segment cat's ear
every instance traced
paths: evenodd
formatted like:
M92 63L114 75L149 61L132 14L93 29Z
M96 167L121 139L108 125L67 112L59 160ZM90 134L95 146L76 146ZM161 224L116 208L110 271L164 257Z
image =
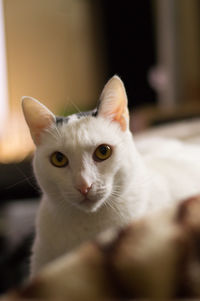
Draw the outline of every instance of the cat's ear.
M97 115L100 116L107 118L113 121L118 122L122 130L125 131L128 129L129 125L129 114L127 104L128 104L127 97L124 85L120 78L119 77L115 75L108 81L104 88L100 97L100 101Z
M25 119L29 127L31 135L33 140L36 145L40 144L40 136L42 132L43 131L48 128L54 123L56 119L52 112L42 104L38 101L31 97L25 96L23 97L22 98L22 107Z

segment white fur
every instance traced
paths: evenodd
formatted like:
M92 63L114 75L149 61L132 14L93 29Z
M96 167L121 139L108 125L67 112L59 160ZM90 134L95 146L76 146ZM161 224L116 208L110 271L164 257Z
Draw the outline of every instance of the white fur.
M34 168L37 179L43 191L43 196L37 220L37 234L33 249L32 266L33 275L46 263L78 246L81 242L93 238L102 231L114 226L122 226L134 219L170 204L200 191L200 148L196 146L189 146L177 141L159 139L150 141L142 146L143 158L139 155L135 147L130 131L122 132L118 123L109 121L100 117L86 117L79 120L75 120L59 128L53 127L43 134L41 145L37 149L34 161ZM97 146L105 142L113 147L113 155L108 159L99 163L94 162L92 155ZM81 203L83 196L73 186L79 181L80 177L93 184L88 196L94 202L90 203ZM56 168L49 162L49 155L55 151L60 151L68 157L70 165L64 168Z
M115 76L108 82L103 91L98 115L96 117L90 116L79 119L75 116L71 117L68 123L56 126L55 120L46 108L32 99L26 98L23 104L24 112L37 148L34 159L34 169L37 180L42 190L43 195L36 223L36 236L33 248L33 254L31 264L32 276L44 265L61 255L79 246L82 242L93 238L102 231L112 227L122 227L131 221L161 208L167 207L184 198L200 192L200 146L187 145L175 140L159 139L149 139L137 146L140 152L137 151L131 132L128 127L127 100L123 84L119 78ZM112 154L106 161L96 162L93 157L95 149L102 144L108 144L112 149ZM50 161L50 155L56 151L63 153L69 159L69 165L59 168L52 165ZM84 197L77 188L81 183L91 188L87 196L88 200L84 200ZM32 110L28 110L30 106L34 108L34 112L39 112L33 123ZM125 119L118 117L120 112L125 115ZM113 95L112 99L106 96ZM49 128L49 119L52 123ZM47 122L43 122L43 116ZM112 114L116 114L113 119Z

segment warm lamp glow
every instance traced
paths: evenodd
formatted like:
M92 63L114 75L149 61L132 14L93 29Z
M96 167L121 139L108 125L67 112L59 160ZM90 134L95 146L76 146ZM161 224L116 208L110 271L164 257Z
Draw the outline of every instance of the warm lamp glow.
M4 12L3 4L3 0L0 0L0 134L3 132L5 120L6 120L8 111L8 93L7 74L7 68L6 51L5 32L4 19L4 15L3 10Z
M23 160L33 152L34 148L33 142L32 142L28 128L22 115L22 114L18 113L14 113L10 114L5 124L4 131L0 139L0 162L3 163L17 162Z

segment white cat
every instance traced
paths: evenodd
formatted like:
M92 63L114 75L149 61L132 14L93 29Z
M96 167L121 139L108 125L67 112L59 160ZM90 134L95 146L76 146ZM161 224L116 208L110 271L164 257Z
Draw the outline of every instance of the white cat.
M68 117L56 117L44 106L36 100L30 97L23 97L23 111L33 139L37 147L34 159L34 169L37 180L43 193L43 197L41 202L36 224L36 237L34 242L31 269L32 276L43 266L54 259L78 246L84 241L94 238L98 233L111 227L120 227L141 216L167 206L184 198L200 192L200 147L196 146L185 145L179 141L162 139L150 140L142 150L142 155L137 152L132 135L129 129L129 118L127 106L127 98L124 86L119 77L114 76L105 86L101 95L98 108L91 112L74 114Z

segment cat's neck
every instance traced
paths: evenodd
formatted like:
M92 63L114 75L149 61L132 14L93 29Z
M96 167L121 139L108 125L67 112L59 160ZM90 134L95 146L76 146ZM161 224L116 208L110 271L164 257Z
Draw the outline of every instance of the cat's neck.
M56 200L47 199L47 196L44 196L42 201L44 202L44 206L52 217L54 219L60 223L64 226L68 227L72 227L75 232L76 227L79 232L81 227L86 227L90 227L90 231L98 233L108 228L116 226L123 226L129 222L133 219L131 207L131 204L127 202L123 199L118 200L116 197L115 202L108 202L107 204L103 204L97 211L93 212L86 212L72 205L64 200L59 200L59 202L55 207L53 203ZM65 201L65 206L59 205L64 203Z

